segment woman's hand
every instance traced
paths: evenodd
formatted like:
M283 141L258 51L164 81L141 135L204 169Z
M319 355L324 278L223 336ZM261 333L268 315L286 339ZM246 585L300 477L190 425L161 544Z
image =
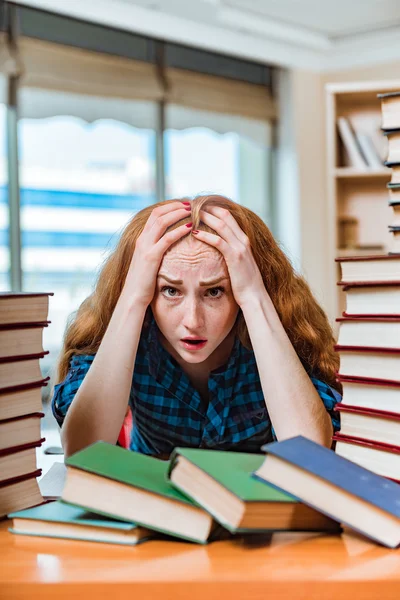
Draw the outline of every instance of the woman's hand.
M193 232L196 238L214 247L224 256L229 272L233 294L238 305L242 307L248 299L254 299L254 294L266 293L265 287L259 270L252 253L249 240L229 211L223 208L213 206L199 212L201 220L217 232L220 236L203 231Z
M153 210L144 228L137 240L129 269L121 296L135 297L135 301L142 303L147 308L154 296L158 271L164 254L171 245L188 233L188 229L192 224L185 224L165 234L168 227L190 215L190 203L178 201L159 206Z

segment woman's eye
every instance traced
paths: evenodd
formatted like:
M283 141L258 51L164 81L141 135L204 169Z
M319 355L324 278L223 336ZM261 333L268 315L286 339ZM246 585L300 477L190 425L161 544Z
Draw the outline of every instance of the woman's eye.
M178 295L174 292L178 292L178 290L177 289L172 287L164 286L163 288L162 286L161 292L165 294L167 298L173 298L177 296ZM166 293L168 292L172 292L172 294Z
M224 291L224 288L222 287L217 287L213 288L209 288L208 292L212 298L220 298L222 295Z

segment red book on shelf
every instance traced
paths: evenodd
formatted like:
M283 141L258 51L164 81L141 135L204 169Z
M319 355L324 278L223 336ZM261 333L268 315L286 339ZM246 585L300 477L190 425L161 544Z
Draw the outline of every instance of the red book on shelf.
M0 396L16 392L20 392L26 390L38 387L46 386L50 379L49 375L48 377L37 380L32 382L19 384L17 385L13 385L6 387L0 389Z
M379 282L380 281L391 283L400 282L400 256L395 254L381 254L379 255L341 257L335 258L336 262L340 263L342 274L340 284L343 285L357 283Z
M40 447L45 438L41 438L40 440L33 442L0 450L0 482L12 479L37 470L37 465L36 448Z
M1 488L18 483L24 481L28 480L28 479L40 477L42 473L42 469L36 469L35 471L27 474L21 475L16 477L12 477L6 480L2 481L0 481L0 488Z
M28 322L33 323L37 322L40 323L47 321L49 304L49 297L54 293L10 293L0 293L0 323L3 325L8 324Z
M0 459L3 457L30 449L40 447L45 440L46 438L42 437L36 441L16 446L0 449Z
M342 346L336 345L335 350L340 354L340 374L346 376L369 379L388 381L400 382L400 349L396 348L381 348Z
M333 435L333 440L336 444L335 452L339 455L393 481L400 484L400 446L381 442L375 442L365 438L352 436L346 436L339 432Z
M40 412L16 417L0 421L0 449L3 450L36 442L41 436L40 423L45 414Z
M380 281L339 282L338 285L342 285L345 292L346 307L343 315L350 317L386 317L393 318L400 317L400 280L390 282Z
M338 432L334 434L332 439L335 441L339 441L345 443L351 443L359 445L366 447L377 449L383 451L393 453L400 454L400 445L389 444L381 442L380 443L376 442L361 437L347 436L340 433L342 432Z
M346 376L337 373L337 379L342 385L342 396L341 405L355 406L367 409L375 409L393 412L400 412L400 382L383 381Z
M17 357L0 359L0 393L4 393L6 391L16 390L16 388L21 389L21 386L36 383L44 380L41 372L39 360L45 356L48 352L32 356Z
M340 431L342 435L359 438L364 438L374 442L397 445L400 438L400 413L389 411L385 411L355 406L342 405L338 402L334 410L340 413L341 427Z

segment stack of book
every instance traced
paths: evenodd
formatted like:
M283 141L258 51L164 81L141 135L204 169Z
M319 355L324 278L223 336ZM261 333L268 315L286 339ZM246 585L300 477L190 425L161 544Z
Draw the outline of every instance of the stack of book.
M389 204L392 208L392 220L388 227L392 235L392 243L389 253L400 254L400 92L391 92L393 93L380 94L382 111L382 128L388 140L388 156L385 165L392 169L391 181L387 185L389 192Z
M212 541L229 539L236 535L263 538L279 531L308 531L338 534L343 524L391 548L400 544L400 486L355 464L308 439L300 436L267 445L261 449L267 455L176 447L169 461L163 461L99 441L69 457L66 461L66 476L60 500L29 509L8 514L13 521L10 531L17 534L56 537L133 545L157 537L205 544Z
M36 478L42 474L36 463L36 448L40 446L44 440L41 436L41 426L42 411L41 390L48 378L44 379L41 372L39 360L46 354L42 342L43 328L48 326L47 318L48 314L49 294L1 293L0 298L0 518L11 511L37 505L43 501Z
M341 416L341 431L334 436L337 453L377 473L400 483L400 237L400 93L382 94L382 125L389 142L389 154L387 166L392 167L392 182L388 184L390 196L389 201L393 209L393 220L389 227L393 235L392 251L385 255L337 258L342 270L341 282L346 296L346 308L342 318L337 319L340 325L336 349L340 356L340 367L338 378L343 386L343 400L337 408Z

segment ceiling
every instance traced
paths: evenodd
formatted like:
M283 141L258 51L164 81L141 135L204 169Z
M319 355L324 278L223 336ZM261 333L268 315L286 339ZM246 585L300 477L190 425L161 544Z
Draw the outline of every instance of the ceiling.
M400 0L13 0L19 3L74 16L156 37L237 56L288 67L325 71L377 64L400 59Z

